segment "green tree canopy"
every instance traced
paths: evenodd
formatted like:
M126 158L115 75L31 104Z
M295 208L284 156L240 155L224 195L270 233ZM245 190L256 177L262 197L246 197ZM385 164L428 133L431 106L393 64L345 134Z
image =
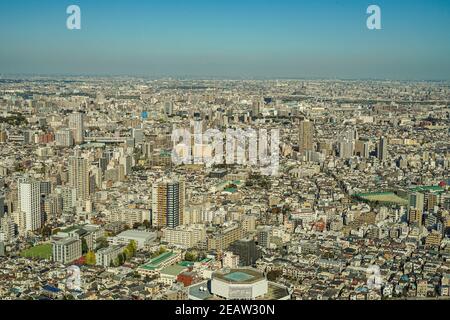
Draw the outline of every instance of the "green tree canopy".
M89 251L86 255L86 264L91 266L96 265L96 256L94 252L93 251Z

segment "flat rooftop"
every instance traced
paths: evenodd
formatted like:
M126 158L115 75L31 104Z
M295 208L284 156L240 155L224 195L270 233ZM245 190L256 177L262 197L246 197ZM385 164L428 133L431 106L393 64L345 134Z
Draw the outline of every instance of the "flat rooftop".
M161 270L160 273L163 274L174 276L178 276L181 273L186 270L186 267L185 267L178 265L174 265L167 267Z
M211 300L215 298L213 294L211 293L210 282L208 281L203 281L205 282L198 283L189 287L188 290L188 294L200 300Z
M160 268L161 264L165 262L167 260L175 256L175 253L171 252L166 252L152 259L147 263L141 266L140 268L141 268L149 270L154 270Z
M263 296L257 298L257 300L284 300L288 298L290 298L290 294L288 290L285 286L274 283L269 281L268 286L268 292Z
M133 238L137 239L146 240L152 238L156 238L156 234L152 232L141 231L133 230L126 230L128 231L124 231L117 235L118 237Z
M213 273L212 278L229 283L247 283L249 284L266 279L265 278L262 273L255 269L232 269L227 272L223 270L219 271Z

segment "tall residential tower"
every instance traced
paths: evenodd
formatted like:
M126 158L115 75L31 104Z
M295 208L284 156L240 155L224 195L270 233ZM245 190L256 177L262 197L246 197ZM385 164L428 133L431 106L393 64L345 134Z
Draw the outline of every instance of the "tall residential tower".
M183 224L184 209L185 203L185 186L184 181L174 180L164 180L155 183L152 188L152 224L156 227L165 227L174 228Z

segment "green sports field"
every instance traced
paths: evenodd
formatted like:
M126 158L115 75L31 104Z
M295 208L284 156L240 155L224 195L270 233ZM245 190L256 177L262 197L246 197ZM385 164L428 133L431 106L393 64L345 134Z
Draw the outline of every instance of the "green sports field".
M372 193L359 194L355 195L361 198L372 202L389 203L401 205L406 205L408 204L408 200L400 197L395 194L396 193L390 192L375 192L373 193Z
M23 257L30 258L51 259L52 255L52 245L50 244L42 244L44 245L39 245L29 249L22 251L20 255Z

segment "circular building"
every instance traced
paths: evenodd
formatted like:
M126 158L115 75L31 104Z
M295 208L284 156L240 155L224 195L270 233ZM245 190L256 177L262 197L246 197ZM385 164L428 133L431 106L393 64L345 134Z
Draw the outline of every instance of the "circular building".
M212 274L211 287L211 294L230 300L253 300L267 294L269 285L267 280L262 273L255 269L227 269L223 270L217 271Z

